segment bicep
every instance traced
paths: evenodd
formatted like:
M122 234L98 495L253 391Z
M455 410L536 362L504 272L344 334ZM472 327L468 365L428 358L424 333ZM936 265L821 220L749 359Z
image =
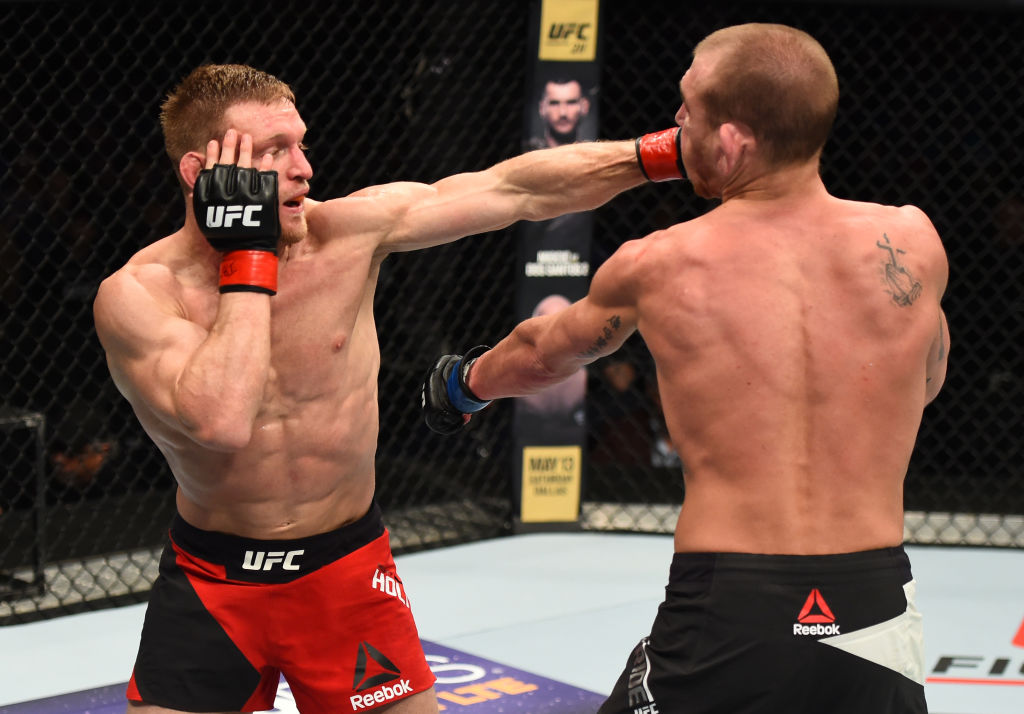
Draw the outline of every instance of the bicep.
M588 295L557 315L553 325L554 340L561 342L559 349L564 354L570 354L582 365L617 351L637 327L636 295L632 271L635 245L626 244L602 265L593 278Z
M605 304L588 295L557 316L555 324L556 333L562 343L560 351L565 354L570 355L581 364L587 364L618 349L635 330L636 326L635 319L631 319L631 311L619 305Z
M459 238L505 228L523 215L524 194L500 179L496 172L488 170L479 172L458 174L441 180L432 185L418 184L405 184L404 201L394 207L392 223L383 237L382 246L391 251L405 251L425 248L450 242Z

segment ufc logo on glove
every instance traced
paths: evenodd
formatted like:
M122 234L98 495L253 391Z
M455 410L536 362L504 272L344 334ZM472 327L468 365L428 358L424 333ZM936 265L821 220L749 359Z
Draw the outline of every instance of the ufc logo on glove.
M207 209L205 227L210 228L230 228L236 219L241 218L241 225L247 227L260 227L261 223L254 216L262 211L263 206L257 205L231 205L227 206L209 206Z
M193 190L193 211L201 231L211 246L224 254L220 268L219 292L256 292L276 295L278 265L276 253L280 230L278 207L278 179L276 171L262 171L217 163L213 168L200 171Z

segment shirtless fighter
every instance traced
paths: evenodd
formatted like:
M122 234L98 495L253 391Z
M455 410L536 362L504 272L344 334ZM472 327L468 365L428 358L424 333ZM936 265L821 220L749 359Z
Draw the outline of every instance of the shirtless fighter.
M430 674L404 591L379 586L397 577L380 511L374 504L374 460L378 429L376 396L379 352L373 313L374 291L381 263L391 252L421 249L506 226L515 221L547 219L562 213L591 209L643 181L633 142L582 143L516 157L481 172L453 176L435 184L393 183L320 203L307 196L313 171L304 153L305 126L287 84L245 65L202 66L185 78L164 103L161 119L168 151L184 193L186 214L183 228L143 249L101 285L94 307L96 325L113 379L166 459L177 481L176 514L148 608L128 697L131 710L247 711L271 708L282 671L303 714L335 714L348 711L437 712Z
M925 405L935 398L944 379L949 341L940 299L947 283L948 265L938 234L919 209L840 200L828 194L819 175L819 158L836 113L838 82L827 53L812 37L792 27L752 24L718 30L699 43L680 85L679 128L637 141L647 174L655 180L674 176L677 157L699 196L722 199L720 206L700 217L624 244L596 273L587 296L558 314L526 320L496 346L439 358L424 385L426 421L439 431L453 430L490 399L536 393L617 348L638 329L654 357L667 424L685 466L685 499L679 516L666 596L649 635L638 644L600 713L925 713L922 637L908 557L903 548L903 482Z

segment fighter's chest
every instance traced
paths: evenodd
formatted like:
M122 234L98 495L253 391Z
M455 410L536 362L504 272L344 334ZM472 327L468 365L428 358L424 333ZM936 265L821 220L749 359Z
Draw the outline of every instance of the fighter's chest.
M279 274L277 294L270 298L270 323L271 361L273 366L295 365L310 373L329 368L331 363L345 352L365 312L372 317L373 283L369 265L360 265L358 260L347 262L328 260L293 261L282 264ZM190 319L212 332L217 322L222 297L216 292L205 290L194 292L187 308Z

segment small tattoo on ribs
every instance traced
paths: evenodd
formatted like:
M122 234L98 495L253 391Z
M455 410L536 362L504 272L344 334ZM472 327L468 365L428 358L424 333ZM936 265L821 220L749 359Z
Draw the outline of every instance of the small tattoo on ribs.
M876 240L876 245L888 254L888 258L883 264L883 277L886 290L896 305L903 307L912 305L922 292L922 284L916 280L907 268L900 263L897 256L905 254L906 251L893 247L887 234L883 233L884 242Z

